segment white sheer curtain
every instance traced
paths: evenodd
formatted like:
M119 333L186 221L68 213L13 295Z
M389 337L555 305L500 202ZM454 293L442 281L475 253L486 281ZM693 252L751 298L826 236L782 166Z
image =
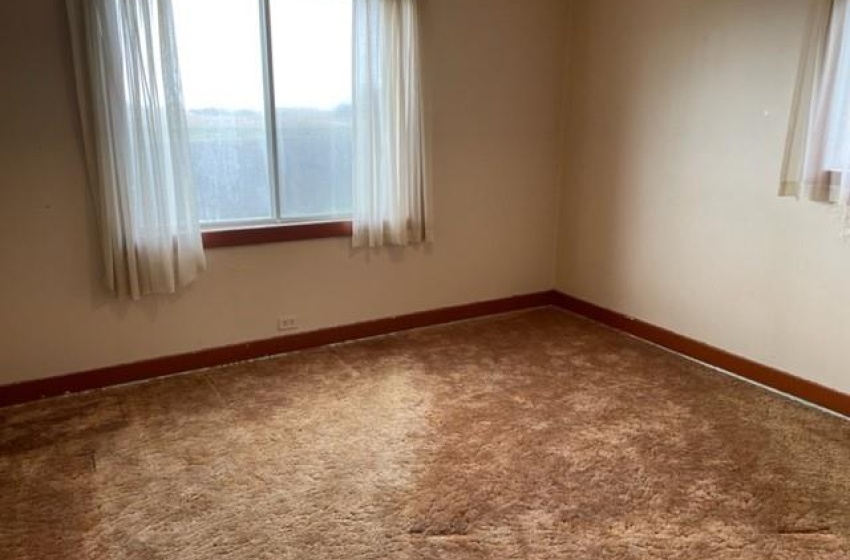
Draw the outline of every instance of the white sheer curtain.
M846 0L810 0L811 4L807 31L800 62L783 168L781 194L837 204L844 218L844 235L850 234L850 121L850 2Z
M206 267L191 174L187 130L177 60L171 0L67 0L77 81L77 87L90 184L97 211L107 286L115 295L137 299L146 294L174 292L191 281Z
M353 242L355 246L405 245L431 240L430 206L425 135L422 104L417 5L416 0L353 0L354 22L353 109L354 113Z

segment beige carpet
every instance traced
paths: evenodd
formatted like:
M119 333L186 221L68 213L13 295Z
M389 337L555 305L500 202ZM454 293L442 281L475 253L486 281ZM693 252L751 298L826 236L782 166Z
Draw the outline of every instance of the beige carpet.
M426 559L850 559L850 423L734 380L683 359L556 310L540 310L412 332L153 382L0 410L0 559Z

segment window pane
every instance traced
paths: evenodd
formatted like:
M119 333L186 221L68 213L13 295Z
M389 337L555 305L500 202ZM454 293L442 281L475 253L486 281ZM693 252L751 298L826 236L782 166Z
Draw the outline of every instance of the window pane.
M256 0L173 0L179 59L188 119L193 173L198 193L200 221L208 223L274 218L270 179L264 95L263 58L259 4Z
M351 209L352 141L351 91L352 53L351 49L352 17L351 0L270 0L270 11L282 213L286 219L314 218L349 214Z

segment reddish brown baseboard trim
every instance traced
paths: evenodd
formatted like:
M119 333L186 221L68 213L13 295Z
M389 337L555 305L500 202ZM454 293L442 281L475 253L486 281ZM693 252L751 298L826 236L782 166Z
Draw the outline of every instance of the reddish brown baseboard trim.
M502 313L552 305L554 292L536 293L427 311L252 342L132 363L0 387L0 407L61 395L156 378L168 375L332 344L412 329Z
M559 292L554 292L551 297L554 305L571 312L711 365L779 391L807 401L846 416L850 416L850 395L845 394L779 370L736 355L645 322Z
M150 379L205 368L401 331L508 312L547 306L555 306L719 368L846 416L850 416L850 395L845 394L645 322L556 291L550 291L444 308L326 329L154 359L0 387L0 407L51 397Z

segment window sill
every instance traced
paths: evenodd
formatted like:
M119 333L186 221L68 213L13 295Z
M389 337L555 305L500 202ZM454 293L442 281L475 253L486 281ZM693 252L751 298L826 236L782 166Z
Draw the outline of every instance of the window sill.
M352 233L352 225L350 221L327 222L265 226L220 230L203 231L203 245L207 249L295 241L314 239L341 237L350 237Z

